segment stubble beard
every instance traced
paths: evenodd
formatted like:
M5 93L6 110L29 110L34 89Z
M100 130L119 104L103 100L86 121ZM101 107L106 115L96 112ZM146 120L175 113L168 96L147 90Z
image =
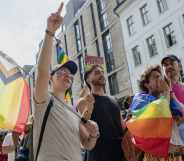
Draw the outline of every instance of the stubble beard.
M92 85L99 88L104 88L105 86L105 82L101 82L100 80L96 81L92 81Z

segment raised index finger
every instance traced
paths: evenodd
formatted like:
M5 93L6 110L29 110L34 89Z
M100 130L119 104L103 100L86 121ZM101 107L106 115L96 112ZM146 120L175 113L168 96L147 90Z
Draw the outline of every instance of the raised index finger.
M57 11L58 14L61 14L64 4L62 1Z

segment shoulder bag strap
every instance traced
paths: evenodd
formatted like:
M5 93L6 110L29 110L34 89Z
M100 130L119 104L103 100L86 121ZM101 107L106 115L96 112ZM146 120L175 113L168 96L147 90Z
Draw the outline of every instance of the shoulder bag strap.
M45 113L44 116L41 128L41 130L39 138L38 145L35 158L35 161L37 161L38 156L40 149L43 137L43 136L45 129L45 128L47 121L51 108L53 105L53 100L51 99L48 105Z

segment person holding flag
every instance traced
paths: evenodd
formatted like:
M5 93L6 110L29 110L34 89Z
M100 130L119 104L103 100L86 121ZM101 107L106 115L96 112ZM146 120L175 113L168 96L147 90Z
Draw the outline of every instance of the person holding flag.
M168 80L164 79L164 77L162 74L160 65L151 66L146 69L143 73L140 78L139 85L141 92L137 93L134 97L131 106L132 117L127 123L127 127L129 131L133 137L133 143L140 149L145 152L143 161L182 161L182 154L180 149L183 144L176 124L175 117L181 117L184 113L184 108L179 106L170 93L171 90L169 84Z
M34 148L35 160L40 161L64 161L68 160L73 161L81 161L82 159L80 151L81 146L80 143L87 149L91 149L95 146L99 133L98 127L96 123L81 117L82 116L72 110L69 105L67 105L64 99L66 91L72 86L73 78L77 71L77 67L76 63L70 60L63 64L59 64L54 67L50 73L50 68L53 49L53 43L54 35L56 31L60 26L64 17L60 16L63 6L62 2L57 12L53 13L48 17L47 22L47 27L43 44L39 57L37 69L37 73L34 94L35 110L33 130L33 142ZM47 112L48 107L51 107L45 126L44 132L42 136L40 135L40 131L43 131L43 120L45 120L45 112ZM95 102L92 100L85 106L90 106ZM50 93L48 90L50 84Z
M171 93L172 95L179 104L184 107L184 84L182 82L183 71L181 61L177 56L173 55L167 55L167 56L163 58L161 62L165 76L170 82L171 88ZM182 119L182 122L180 117L179 129L182 140L184 143L184 124ZM184 160L184 156L183 154L183 158Z

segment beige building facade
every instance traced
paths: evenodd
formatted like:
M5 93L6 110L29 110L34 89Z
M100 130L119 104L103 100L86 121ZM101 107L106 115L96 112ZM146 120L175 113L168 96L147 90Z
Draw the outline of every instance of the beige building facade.
M78 98L78 94L84 84L83 76L85 71L85 57L90 56L103 57L105 66L105 70L107 83L106 90L107 94L112 95L119 99L125 96L132 94L132 90L128 68L126 56L123 44L123 39L121 25L119 18L114 14L113 10L117 4L117 0L89 0L85 1L81 0L70 0L66 7L67 8L67 12L64 18L64 22L61 31L57 37L61 40L61 44L64 49L66 54L78 64L79 70L75 79L72 90L74 94L74 100Z

